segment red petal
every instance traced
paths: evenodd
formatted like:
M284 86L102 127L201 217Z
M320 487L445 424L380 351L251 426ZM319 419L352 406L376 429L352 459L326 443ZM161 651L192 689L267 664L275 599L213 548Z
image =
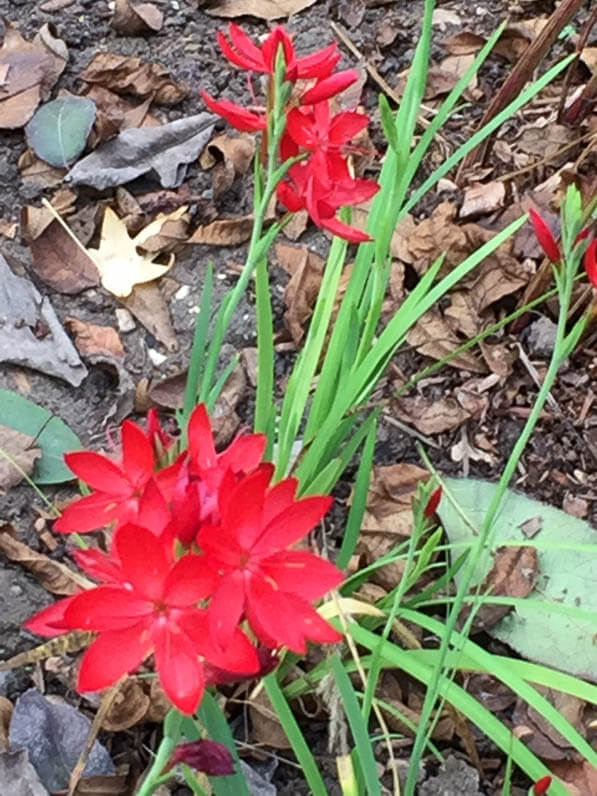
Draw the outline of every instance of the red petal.
M315 104L331 98L340 93L358 80L359 76L355 69L349 69L337 72L319 81L314 87L310 89L301 96L300 101L301 105Z
M230 23L229 28L229 33L231 41L238 53L254 64L250 68L256 71L267 71L261 49L255 45L248 35L235 23Z
M545 221L535 209L531 208L529 211L529 216L539 243L548 259L555 263L560 262L561 258L559 247L549 227Z
M348 142L364 129L366 128L369 122L369 118L365 115L357 112L346 111L337 114L332 118L328 137L331 144L338 146Z
M255 577L249 581L247 599L247 617L254 632L268 647L285 646L300 654L306 653L306 641L310 640L322 643L333 643L342 639L342 635L318 615L314 608L306 601L296 596L278 592L265 581Z
M86 451L78 451L65 454L64 458L67 465L80 479L89 485L92 489L116 496L125 496L131 493L131 485L125 477L120 467L113 461L102 454Z
M52 604L38 612L24 623L23 626L26 630L41 636L51 637L63 634L72 628L65 621L65 611L72 601L77 595L73 595Z
M275 582L280 591L296 594L306 600L318 599L331 589L337 587L344 579L342 572L336 567L325 559L306 551L292 550L285 550L274 554L262 560L259 566L261 573Z
M204 556L187 553L176 563L166 579L164 590L164 599L169 607L185 607L194 605L211 594L218 581L217 576L207 566Z
M222 578L213 596L208 609L210 636L220 650L225 650L230 642L235 629L241 618L245 602L244 578L242 572L236 571Z
M167 627L160 627L153 635L155 646L154 654L157 671L162 685L166 694L172 702L182 713L193 714L198 708L203 694L204 686L203 668L197 653L188 637L179 631L173 632Z
M133 626L123 630L104 632L92 643L82 658L78 679L77 689L82 692L100 690L116 683L121 677L135 669L147 656L151 649L151 642L144 622L140 622Z
M226 506L222 507L222 525L224 531L235 537L240 547L246 549L251 548L261 531L261 521L265 495L270 479L270 471L265 468L261 468L247 476L238 484Z
M597 289L597 238L590 243L584 257L584 266L588 277L593 286Z
M348 241L350 243L356 243L369 242L373 240L367 233L349 225L343 222L339 219L335 217L322 219L320 226L328 230L338 237Z
M141 526L150 530L157 536L161 534L166 526L172 518L167 502L154 477L151 477L147 483L139 500L138 505L138 510L134 521Z
M142 617L152 614L152 605L147 602L136 597L128 589L107 585L94 588L76 595L74 600L65 609L65 622L73 629L100 631L118 630L136 625Z
M334 43L323 49L306 56L301 57L295 60L294 65L299 79L309 79L314 78L321 79L328 76L341 58L341 55L338 51L337 43Z
M266 495L262 519L263 527L265 527L279 514L284 510L295 503L295 498L298 487L298 479L290 477L279 482L269 489Z
M119 516L121 505L119 499L104 493L98 492L75 500L64 509L61 516L53 525L53 529L59 533L88 532L106 526Z
M137 593L137 597L152 601L157 601L163 598L165 581L170 569L170 561L163 544L150 530L137 525L127 524L118 528L115 534L113 543L118 556L121 562L124 578L129 581Z
M273 75L275 68L275 60L279 46L282 45L286 67L290 66L294 60L294 48L291 40L288 34L282 26L276 26L270 33L262 45L262 51L264 62L269 73Z
M222 649L213 642L209 632L209 620L206 611L195 611L185 616L180 622L180 626L190 638L200 654L211 664L219 669L248 676L259 671L261 666L256 650L243 632L236 628L226 648Z
M104 583L121 584L123 579L120 563L104 552L98 549L73 549L69 551L79 567L87 574L96 579Z
M188 448L191 466L200 470L205 470L216 466L217 462L217 456L213 440L213 435L211 425L205 404L199 404L193 411L190 417L188 427Z
M221 467L229 468L235 473L249 473L257 467L263 456L265 449L267 440L265 434L249 434L236 437L225 451L221 454L219 463Z
M279 514L267 525L257 541L252 546L252 555L267 555L290 546L303 537L320 521L330 508L333 502L333 498L326 496L315 496L305 498L297 501Z
M205 103L211 110L225 119L234 127L242 131L250 132L254 132L266 129L267 124L265 116L258 115L247 110L227 100L215 100L206 92L202 90L200 93L202 98Z
M233 64L243 69L262 71L260 63L257 63L236 50L230 44L223 34L219 31L217 31L217 41L224 56Z
M288 182L280 182L277 187L277 199L291 212L297 212L305 207L304 199L300 196L296 189L291 186Z
M122 465L125 474L135 488L142 488L152 475L155 465L154 449L144 431L134 422L125 419L122 425L122 454L123 458Z
M297 108L292 108L287 116L286 131L295 143L308 149L314 149L322 145L315 128L315 121L311 113L306 113Z

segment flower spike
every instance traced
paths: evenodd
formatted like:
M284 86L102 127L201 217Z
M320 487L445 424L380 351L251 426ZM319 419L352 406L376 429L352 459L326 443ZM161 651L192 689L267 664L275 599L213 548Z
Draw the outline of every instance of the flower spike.
M532 224L538 241L548 259L553 263L559 263L561 260L561 255L559 247L548 225L538 212L533 207L529 211L530 220Z

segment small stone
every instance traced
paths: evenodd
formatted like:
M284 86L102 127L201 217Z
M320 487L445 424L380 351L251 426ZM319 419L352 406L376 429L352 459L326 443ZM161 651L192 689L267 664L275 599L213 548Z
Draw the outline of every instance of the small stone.
M583 519L588 516L589 506L587 500L573 495L568 492L564 497L562 507L564 511L573 516Z
M529 325L525 333L526 341L531 353L540 356L548 357L552 354L554 347L557 327L555 323L545 316L542 316Z
M126 308L116 308L115 313L118 325L119 331L123 333L127 333L132 331L136 328L136 324L132 315Z
M148 348L148 355L154 367L158 367L163 364L167 360L167 356L163 354L152 348Z
M183 285L175 292L174 298L179 301L185 299L189 295L190 291L190 285Z

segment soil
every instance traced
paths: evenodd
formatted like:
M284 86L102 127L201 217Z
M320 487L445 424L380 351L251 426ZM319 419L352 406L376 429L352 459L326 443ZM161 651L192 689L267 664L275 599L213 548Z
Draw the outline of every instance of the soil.
M45 13L31 0L0 0L0 17L12 22L28 40L47 22L52 22L69 48L69 63L57 86L76 92L80 87L78 75L98 51L112 51L162 63L174 78L192 86L190 96L174 108L158 107L158 118L169 120L204 111L198 88L241 101L248 96L245 75L229 69L217 51L215 32L224 23L184 0L164 1L165 21L161 32L147 37L118 36L110 27L110 9L104 0L78 0L56 13ZM597 353L590 338L564 369L553 396L562 412L548 411L522 460L515 486L560 508L576 498L588 502L588 518L597 524L597 412L590 408L579 425L576 421L588 393L597 393ZM120 335L126 351L124 367L136 384L144 377L154 381L182 370L187 362L206 263L215 263L216 301L234 282L233 265L243 261L244 249L197 246L181 251L169 276L173 285L189 287L182 299L173 290L169 306L179 348L169 352L138 323L133 331ZM27 397L61 417L79 436L85 446L101 448L107 432L121 422L123 410L117 376L107 367L88 363L89 375L79 388L30 370L26 371ZM359 25L348 31L354 43L392 86L412 60L423 4L420 0L403 3L371 3ZM470 473L496 479L521 429L536 391L530 373L518 362L509 378L515 399L514 412L507 385L493 395L485 417L469 421L468 434L485 433L496 439L499 449L494 466L471 462ZM0 559L0 659L31 647L33 638L19 628L25 619L53 599L25 570ZM28 248L16 240L1 240L0 249L16 272L31 279L42 294L48 296L62 322L69 316L116 328L115 299L101 289L91 289L76 297L61 295L36 279ZM22 207L37 202L46 192L22 184L16 164L26 145L21 130L0 133L0 217L17 221ZM332 38L329 21L341 19L349 0L317 2L288 22L299 49L309 52ZM42 546L32 524L43 505L27 486L20 486L1 497L0 521L13 524L22 540L40 550ZM456 12L462 20L474 20L474 29L482 34L493 30L510 13L516 14L516 4L500 0L439 2L438 7ZM419 462L415 437L382 420L375 463ZM472 794L494 792L457 765L436 773L420 790L426 794ZM227 341L233 351L255 344L251 292L236 313ZM434 435L435 446L427 449L434 465L447 474L462 471L448 453L461 434L457 431ZM250 187L247 180L220 199L219 211L241 214L249 209ZM480 77L484 99L489 99L505 75L507 61L493 57ZM280 793L307 793L302 779L292 768L281 765L273 779ZM0 693L13 697L27 687L28 675L17 670L0 677ZM437 387L432 382L422 388L427 396L459 387L471 374L453 369ZM429 361L408 349L398 356L395 365L407 376L418 372ZM0 387L15 390L24 382L22 369L3 364L0 370ZM192 167L188 178L194 193L208 195L210 180L198 167ZM523 0L525 18L550 12L555 3ZM392 45L381 50L376 38L384 25L399 30ZM311 230L300 241L325 252L326 238ZM267 26L248 17L241 22L249 34L261 35ZM368 82L362 103L369 108L375 107L377 88ZM291 355L279 353L278 375L286 371ZM150 347L165 357L157 368L147 354ZM325 757L325 725L320 726L317 745ZM52 499L70 496L72 489L48 490ZM205 208L199 203L192 209L199 224ZM437 39L459 30L448 23ZM474 124L484 106L483 100L470 116ZM441 46L435 43L432 59L441 58ZM418 217L432 210L432 204L417 209ZM546 356L530 354L539 367ZM456 125L453 130L455 143L463 133ZM457 787L441 780L442 775L457 781ZM352 65L355 59L347 53L344 66ZM59 558L65 551L61 544L53 555ZM243 411L250 417L250 396ZM335 771L330 767L330 794ZM515 335L506 339L514 347Z

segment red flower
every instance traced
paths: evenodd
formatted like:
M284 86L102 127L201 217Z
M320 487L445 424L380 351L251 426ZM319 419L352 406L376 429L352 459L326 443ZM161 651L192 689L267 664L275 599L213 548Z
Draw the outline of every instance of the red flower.
M533 796L540 796L543 794L547 793L552 781L551 776L547 775L537 781L533 786L533 791L532 789Z
M304 108L294 108L288 113L287 120L286 132L297 146L310 151L320 151L327 155L329 153L341 153L345 145L368 125L369 120L366 115L349 111L341 112L331 117L328 102L317 102L310 111Z
M286 549L304 536L326 513L332 502L331 497L311 497L295 500L297 480L290 478L268 488L269 474L259 469L221 497L221 522L219 526L205 526L199 531L198 541L208 563L220 577L209 608L210 626L214 641L225 647L241 617L245 614L253 631L266 646L273 648L283 645L299 653L305 652L307 640L333 642L341 639L341 635L319 616L309 602L320 597L343 580L342 573L330 563L307 551Z
M371 240L367 234L343 222L336 217L337 210L344 205L357 204L370 198L378 191L380 185L370 180L350 178L346 164L341 157L334 155L325 156L317 153L305 162L299 162L289 169L289 181L282 182L277 189L278 198L292 213L305 208L315 224L351 242L357 243Z
M181 744L174 749L168 768L182 762L209 776L226 776L234 773L234 759L228 748L223 743L207 739L202 739Z
M230 23L229 28L230 42L219 30L217 34L218 42L223 53L230 62L243 69L269 74L274 72L276 55L279 45L283 47L287 71L287 79L293 81L297 79L324 78L330 74L340 58L336 43L307 56L296 58L291 38L283 27L278 26L273 29L259 48L236 24Z
M200 94L204 102L212 111L228 121L234 127L239 130L246 132L254 132L266 129L267 123L265 115L251 112L228 100L216 100L209 95L205 90L201 90Z
M317 82L314 86L302 94L299 99L299 104L303 105L316 104L335 96L343 91L358 80L359 76L357 71L353 69L346 69L338 72Z
M589 245L584 256L584 266L588 277L593 286L597 289L597 239L594 239Z
M442 487L440 486L435 489L433 493L431 494L423 512L424 517L428 518L433 516L436 512L440 502L442 495Z
M244 673L258 670L259 666L254 648L238 628L233 628L226 651L216 647L210 639L207 612L195 606L212 592L216 578L199 555L186 554L174 564L170 553L152 532L139 526L127 524L116 530L113 543L121 580L90 589L65 600L55 610L58 620L67 628L98 632L99 636L84 653L79 672L78 687L82 692L106 688L137 667L150 653L154 653L156 669L165 692L176 707L184 713L192 713L198 708L204 688L204 676L201 655L220 668ZM40 613L26 623L28 629L35 630L40 628Z
M529 214L536 236L547 258L554 263L559 263L561 260L561 255L559 247L549 227L545 221L535 209L531 207Z
M153 475L155 460L153 448L144 431L135 423L127 420L122 425L122 461L116 462L102 454L86 451L78 451L65 454L66 463L76 476L90 486L93 493L76 500L65 508L61 516L54 524L54 529L62 533L91 531L105 526L114 521L125 522L136 518L141 495Z
M155 451L156 459L161 460L165 452L176 442L176 438L165 431L160 422L156 408L152 408L147 411L146 426L146 434Z

